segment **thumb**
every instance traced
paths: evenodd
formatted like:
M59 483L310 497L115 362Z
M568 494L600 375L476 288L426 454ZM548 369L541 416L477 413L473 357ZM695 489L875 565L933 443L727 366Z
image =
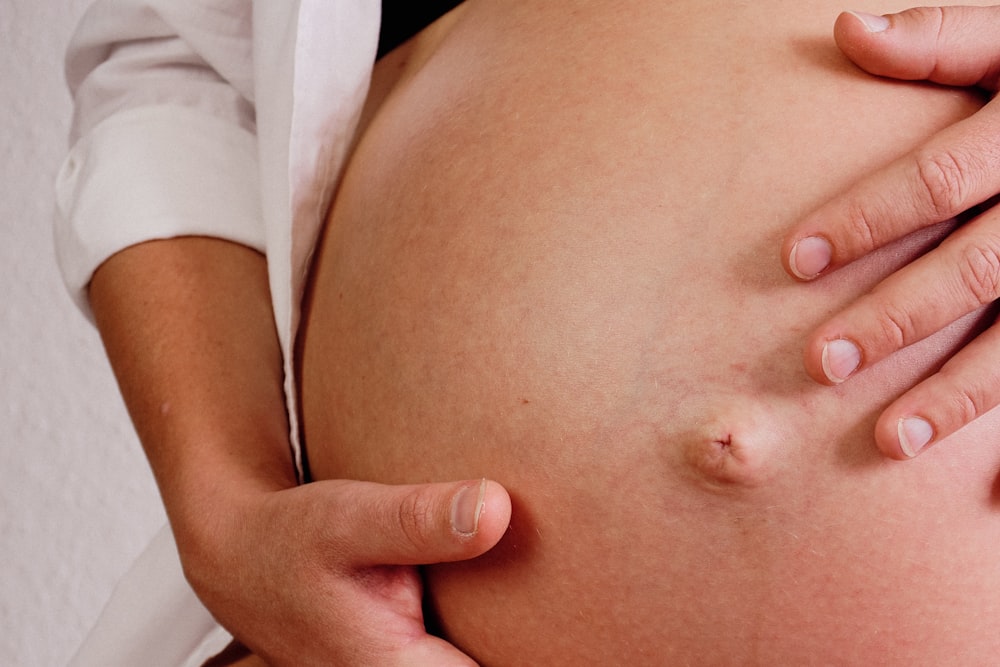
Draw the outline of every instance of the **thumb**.
M927 80L947 85L962 86L977 85L996 91L1000 69L1000 43L996 38L1000 25L1000 7L926 7L911 9L895 14L876 16L859 12L844 12L837 18L833 36L844 54L860 67L872 74L907 80Z
M477 663L450 644L444 640L430 635L424 634L418 639L408 644L397 652L391 664L395 667L424 667L431 664L437 667L476 667Z
M357 568L380 565L420 565L469 559L478 556L492 548L502 537L509 523L511 511L510 499L505 489L498 483L483 479L463 482L396 486L361 482L342 482L337 505L343 510L334 529L349 558Z

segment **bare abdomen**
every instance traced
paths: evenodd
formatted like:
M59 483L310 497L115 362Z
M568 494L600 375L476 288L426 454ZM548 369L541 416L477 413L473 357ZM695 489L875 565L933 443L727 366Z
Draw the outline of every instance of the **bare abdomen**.
M929 372L975 325L974 318L837 388L818 387L801 370L801 349L808 330L947 230L935 229L812 286L786 279L777 258L780 236L800 215L862 174L975 108L973 100L952 91L881 82L863 77L839 57L827 36L837 10L824 2L776 2L766 11L700 2L471 2L447 34L408 69L370 126L350 165L320 249L302 347L302 405L308 453L314 476L409 482L489 477L506 485L515 503L511 531L492 553L469 563L429 568L429 591L448 637L485 664L986 664L1000 646L1000 563L993 552L1000 530L992 489L1000 453L996 417L987 419L917 460L903 464L881 460L870 436L877 412L910 383Z

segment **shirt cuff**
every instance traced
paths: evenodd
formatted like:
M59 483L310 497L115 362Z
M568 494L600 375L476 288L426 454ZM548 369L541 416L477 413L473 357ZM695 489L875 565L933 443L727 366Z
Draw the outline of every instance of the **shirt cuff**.
M144 241L194 235L221 238L265 252L265 232L260 202L256 136L245 129L206 113L179 106L154 106L121 111L102 122L73 147L56 180L57 211L55 229L56 252L63 279L77 305L92 320L86 289L95 270L114 253Z

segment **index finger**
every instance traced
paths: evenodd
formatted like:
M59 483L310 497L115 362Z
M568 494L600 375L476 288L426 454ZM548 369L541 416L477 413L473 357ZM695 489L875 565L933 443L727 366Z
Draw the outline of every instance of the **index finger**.
M782 261L789 274L801 280L809 280L849 263L888 243L919 229L947 220L987 200L1000 190L1000 102L994 100L976 114L941 131L925 144L865 178L809 215L792 229L785 239L782 248Z
M1000 7L951 6L947 7L919 7L879 17L859 12L843 12L834 25L834 38L841 51L857 65L872 74L906 80L926 80L953 86L979 86L992 90L997 90L997 79L1000 74L1000 46L996 39L1000 24Z

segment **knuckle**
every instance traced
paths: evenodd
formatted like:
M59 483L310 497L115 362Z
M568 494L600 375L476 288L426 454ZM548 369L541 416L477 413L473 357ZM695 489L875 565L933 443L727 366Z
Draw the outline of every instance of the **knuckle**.
M432 498L428 494L421 491L417 491L406 495L398 505L397 514L398 526L402 535L410 544L418 549L425 548L430 541L428 533L428 528L433 525L435 516L435 504Z
M862 251L866 253L872 251L880 245L879 238L879 226L876 222L878 218L862 201L854 201L849 203L845 221L847 234L854 244L860 247Z
M949 412L958 417L958 421L955 425L956 428L973 421L986 412L987 406L986 398L982 391L972 388L967 387L965 388L958 388L954 391L951 403L952 408Z
M944 27L945 13L941 7L926 6L907 9L905 13L923 25L927 26L936 36L939 43L941 41Z
M915 340L918 334L915 320L908 310L891 303L886 303L881 306L878 320L880 338L894 349L899 349L907 346Z
M918 181L931 212L937 219L942 220L952 216L963 210L968 188L969 174L964 162L957 154L947 150L939 150L926 149L918 152L915 157Z
M973 295L979 304L988 304L1000 296L1000 238L988 238L968 246L963 250L960 265L960 276L961 284L968 293Z
M941 423L949 424L948 433L972 422L993 409L1000 403L1000 390L998 390L998 374L994 372L983 372L983 365L978 363L974 365L975 372L970 373L971 368L966 364L957 366L950 362L944 365L936 377L940 388L934 394L942 398L934 403L941 406L942 416Z
M902 13L914 24L921 27L924 34L930 37L930 41L934 45L931 53L936 53L940 51L949 49L948 28L946 24L949 14L941 7L926 6L907 9ZM935 77L939 75L940 59L936 57L929 57L920 69L920 78L926 79Z

